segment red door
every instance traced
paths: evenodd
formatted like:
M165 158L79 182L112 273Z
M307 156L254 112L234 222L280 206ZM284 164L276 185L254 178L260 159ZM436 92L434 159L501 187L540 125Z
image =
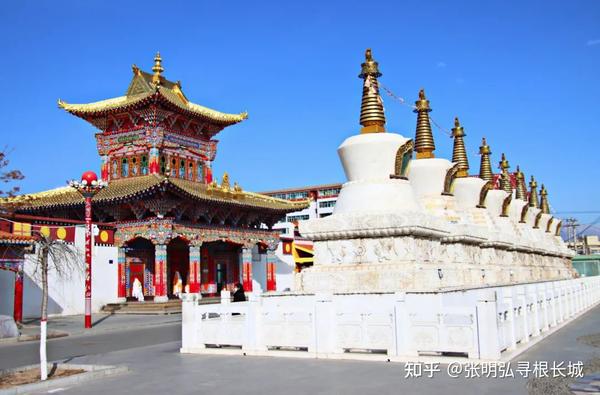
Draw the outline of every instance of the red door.
M133 287L133 283L136 277L140 282L144 288L144 263L129 263L129 278L128 297L131 297Z

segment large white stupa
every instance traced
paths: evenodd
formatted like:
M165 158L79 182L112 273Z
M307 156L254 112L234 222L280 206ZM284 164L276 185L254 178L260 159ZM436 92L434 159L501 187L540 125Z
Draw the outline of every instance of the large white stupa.
M481 167L479 176L471 177L464 142L465 133L457 118L453 129L454 145L452 161L434 157L435 146L429 118L430 105L422 89L415 104L417 119L415 140L385 130L385 116L377 79L381 74L368 49L360 76L364 81L360 122L362 126L360 134L349 137L337 149L348 180L342 188L332 216L300 222L300 233L314 241L314 266L298 273L297 290L307 292L392 292L500 285L572 278L574 274L570 259L572 254L559 236L560 220L550 216L546 190L541 188L541 205L538 201L535 180L531 184L532 188L528 197L521 170L510 176L508 162L503 154L500 164L501 175L494 177L490 162L490 149L484 138L481 148Z

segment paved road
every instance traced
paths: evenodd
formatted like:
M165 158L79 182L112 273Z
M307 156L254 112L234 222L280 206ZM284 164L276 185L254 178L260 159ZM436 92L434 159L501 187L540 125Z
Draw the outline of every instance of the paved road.
M63 360L74 357L104 353L171 342L181 342L181 326L180 322L149 326L136 325L128 329L118 329L87 334L74 335L66 337L48 340L47 346L48 360ZM13 343L0 345L0 369L22 366L39 362L39 341L34 341L19 343Z
M61 390L60 394L116 395L121 394L190 394L212 393L221 395L228 394L345 394L416 394L420 395L437 394L475 394L480 395L491 394L506 395L526 394L526 380L518 376L513 379L463 378L452 378L444 373L445 369L431 378L424 377L412 379L405 379L405 365L400 363L258 357L199 355L183 355L179 353L180 341L165 344L75 358L73 363L124 365L129 366L131 372L122 375L89 382L83 385ZM586 361L600 354L600 349L588 346L577 341L578 336L600 332L600 306L586 314L534 346L516 359L526 361Z

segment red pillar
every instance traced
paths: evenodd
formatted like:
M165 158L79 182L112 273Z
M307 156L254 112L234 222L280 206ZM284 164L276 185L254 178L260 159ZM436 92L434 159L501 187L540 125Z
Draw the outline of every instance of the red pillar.
M127 295L126 294L126 260L125 251L124 247L118 247L118 298L124 299Z
M189 247L189 293L200 293L200 246L195 246L193 245Z
M267 280L266 284L267 288L267 291L276 291L276 269L275 256L275 252L267 249L266 264L266 272Z
M168 300L167 293L167 246L164 244L155 245L155 263L154 284L154 288L155 292L154 299L155 302L165 302Z
M242 247L242 269L243 287L245 291L252 292L252 252L251 248Z
M84 322L85 328L92 328L91 315L92 276L92 246L93 248L92 239L92 206L91 201L93 195L89 194L85 196L85 271L85 317Z
M13 313L15 322L20 323L22 322L22 318L23 314L22 315L23 299L23 274L22 270L17 270L15 273L14 298L14 308Z

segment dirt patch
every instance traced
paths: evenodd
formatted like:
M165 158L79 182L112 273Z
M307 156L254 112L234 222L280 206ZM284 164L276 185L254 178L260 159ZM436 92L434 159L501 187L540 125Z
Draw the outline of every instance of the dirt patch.
M544 377L540 378L530 378L527 383L527 388L529 395L571 395L574 393L568 388L571 384L576 382L580 378L568 377ZM600 372L600 358L595 358L584 363L583 371L584 375Z
M39 368L33 369L23 370L11 373L4 376L0 377L0 389L5 389L21 385L35 383L40 381L40 372ZM82 369L68 369L59 368L55 369L51 369L48 373L48 380L84 373L86 371Z
M578 337L577 340L578 341L588 345L595 347L600 347L600 333L589 335Z

